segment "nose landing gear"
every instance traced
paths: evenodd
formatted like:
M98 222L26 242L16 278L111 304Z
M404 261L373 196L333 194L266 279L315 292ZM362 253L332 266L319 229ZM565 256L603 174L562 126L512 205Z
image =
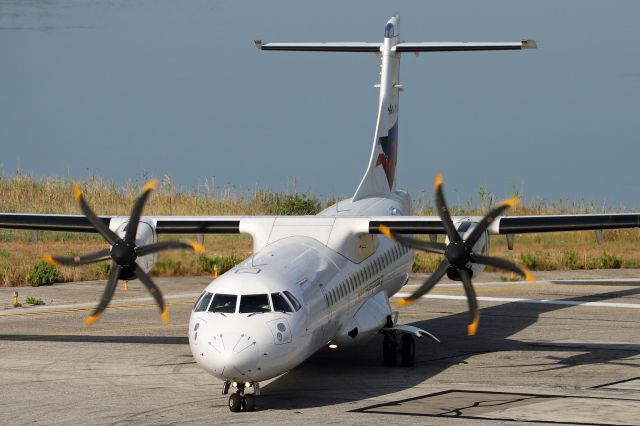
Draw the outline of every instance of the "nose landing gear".
M231 385L237 388L236 392L229 396L228 405L231 412L236 412L245 411L250 412L255 410L255 396L259 395L259 383L232 383L229 381L225 381L223 385L223 394L227 394ZM255 389L253 394L245 394L245 386L251 386Z

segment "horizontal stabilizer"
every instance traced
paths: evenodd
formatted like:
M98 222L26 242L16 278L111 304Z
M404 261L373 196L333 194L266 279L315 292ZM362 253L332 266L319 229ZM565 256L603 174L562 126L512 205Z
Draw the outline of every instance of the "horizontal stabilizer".
M396 52L433 52L456 51L476 51L499 50L509 50L532 49L537 48L537 43L533 40L525 40L518 42L431 42L409 43L397 43L394 48Z
M261 50L299 51L314 51L337 52L365 52L376 53L380 52L381 43L355 42L312 43L265 43L261 40L255 40L256 47Z

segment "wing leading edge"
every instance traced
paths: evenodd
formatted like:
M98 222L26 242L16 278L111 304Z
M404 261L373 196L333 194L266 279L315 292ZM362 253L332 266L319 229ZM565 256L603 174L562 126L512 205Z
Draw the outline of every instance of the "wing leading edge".
M640 227L640 213L559 215L523 216L506 216L497 218L488 228L489 235L514 234L619 229ZM233 234L244 233L247 223L253 229L262 225L269 227L276 223L294 222L298 226L307 227L328 226L327 217L313 216L146 216L142 219L155 223L157 234ZM436 216L382 216L380 217L340 217L332 218L337 225L341 222L355 234L364 233L378 234L380 225L384 224L393 232L401 234L445 234L440 218ZM13 229L96 233L85 216L77 215L4 213L0 215L0 229ZM127 220L126 216L99 216L107 226ZM479 221L481 217L454 216L453 221Z

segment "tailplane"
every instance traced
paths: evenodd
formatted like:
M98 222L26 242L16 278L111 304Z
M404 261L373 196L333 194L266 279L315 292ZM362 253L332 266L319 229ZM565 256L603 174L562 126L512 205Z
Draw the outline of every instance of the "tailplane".
M263 50L343 52L362 52L375 53L381 57L381 78L379 86L380 92L376 127L370 159L367 169L353 197L353 201L374 196L385 196L396 189L396 180L398 145L398 121L399 93L402 89L399 81L400 53L411 52L417 55L421 52L498 50L515 50L537 48L534 40L525 40L518 42L435 42L407 43L399 41L399 17L391 17L385 27L384 39L382 43L351 42L327 43L264 43L260 40L255 40L256 48Z

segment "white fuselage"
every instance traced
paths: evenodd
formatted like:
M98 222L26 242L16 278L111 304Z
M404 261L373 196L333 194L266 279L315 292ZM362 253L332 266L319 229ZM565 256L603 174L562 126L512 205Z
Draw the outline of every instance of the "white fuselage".
M209 284L202 295L210 293L209 302L199 300L192 313L189 326L189 344L195 360L206 370L220 379L241 382L257 382L280 375L299 364L328 343L334 343L339 346L360 342L375 334L388 323L391 313L388 298L397 292L407 280L413 261L413 252L380 235L354 235L345 246L344 254L332 249L299 229L296 236L289 236L270 243L240 264ZM365 199L354 202L345 200L319 214L326 217L372 215L409 214L410 201L406 194L397 192L391 197ZM268 296L268 312L248 312L242 299L247 295ZM230 296L238 296L233 302L233 308L226 306L223 312L212 312L216 295L231 300ZM282 294L291 307L278 312L278 302L282 303ZM349 243L356 247L349 250Z

